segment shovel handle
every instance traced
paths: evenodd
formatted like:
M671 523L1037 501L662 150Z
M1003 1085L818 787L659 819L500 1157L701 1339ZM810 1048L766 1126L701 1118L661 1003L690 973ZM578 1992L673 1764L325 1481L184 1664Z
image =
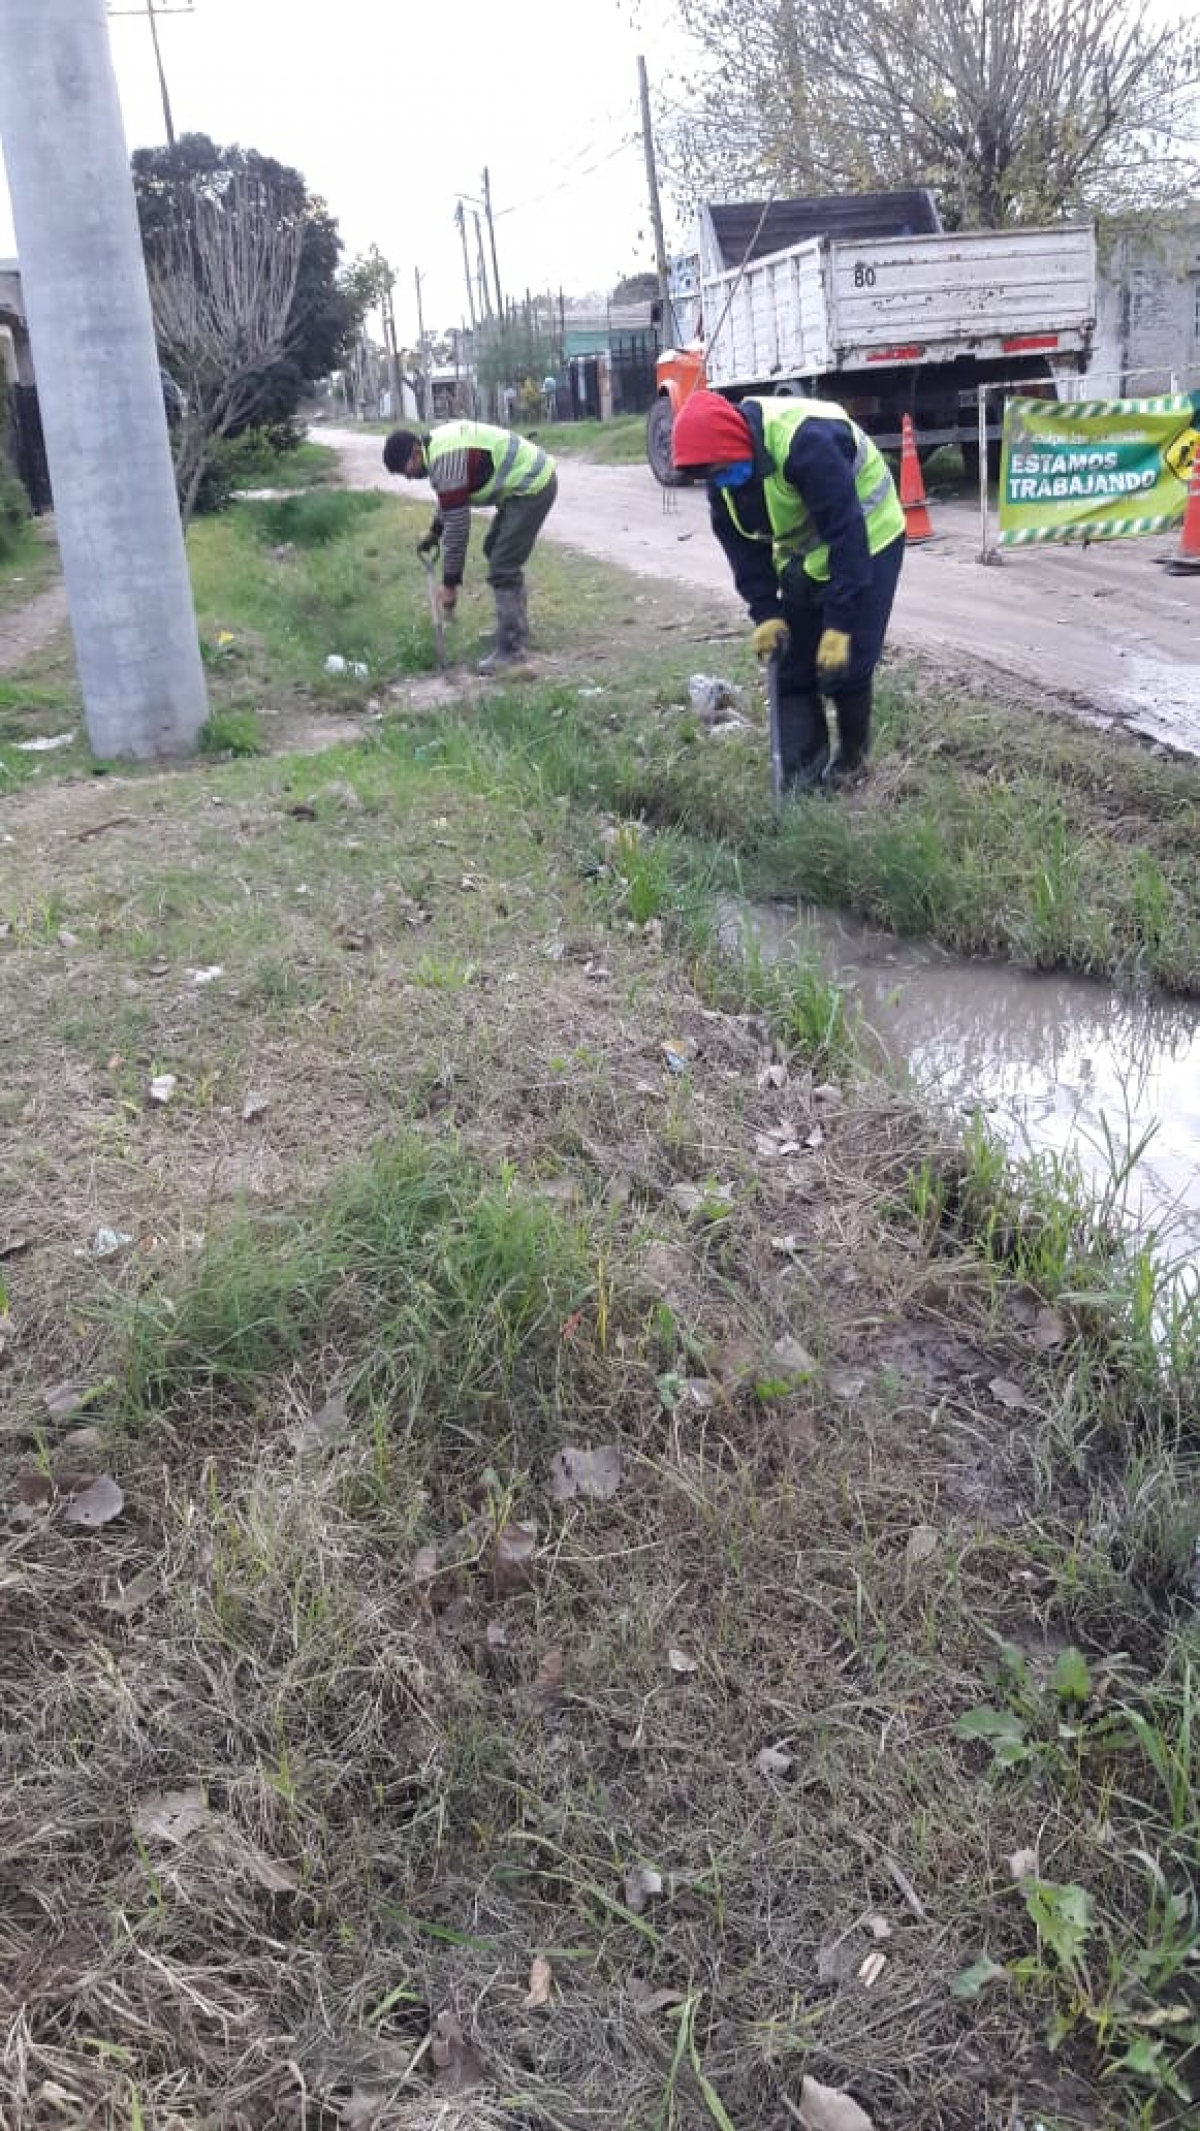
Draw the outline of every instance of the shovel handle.
M428 554L422 553L421 558L427 578L427 589L439 671L444 671L446 666L444 622L435 581L435 572L439 551L435 550Z
M766 668L772 790L774 798L778 801L783 795L783 772L778 685L782 654L777 649L769 655Z

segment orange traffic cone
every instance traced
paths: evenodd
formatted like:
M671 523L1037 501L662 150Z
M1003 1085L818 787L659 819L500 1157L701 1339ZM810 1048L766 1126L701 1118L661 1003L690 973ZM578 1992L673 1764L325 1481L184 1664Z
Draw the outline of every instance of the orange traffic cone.
M921 544L936 537L929 513L911 416L904 414L902 425L902 446L900 470L899 497L905 515L907 544Z
M1192 463L1179 550L1166 566L1169 574L1189 574L1200 572L1200 452L1196 453Z

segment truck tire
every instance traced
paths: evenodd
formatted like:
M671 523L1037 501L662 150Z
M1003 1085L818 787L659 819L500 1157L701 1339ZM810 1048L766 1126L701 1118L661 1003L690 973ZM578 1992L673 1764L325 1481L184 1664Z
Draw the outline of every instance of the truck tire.
M674 466L672 455L673 414L669 397L663 392L653 402L647 415L646 434L647 457L654 476L663 487L684 486L685 478Z

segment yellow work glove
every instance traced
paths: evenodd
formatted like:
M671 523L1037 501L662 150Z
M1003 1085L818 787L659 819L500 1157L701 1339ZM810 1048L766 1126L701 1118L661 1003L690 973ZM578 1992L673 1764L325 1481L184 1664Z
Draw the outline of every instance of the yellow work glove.
M774 616L758 624L752 634L752 647L757 657L763 660L786 650L789 639L787 624L781 616Z
M820 639L817 652L817 670L820 681L825 685L832 685L844 677L849 668L851 656L851 636L845 632L826 627Z

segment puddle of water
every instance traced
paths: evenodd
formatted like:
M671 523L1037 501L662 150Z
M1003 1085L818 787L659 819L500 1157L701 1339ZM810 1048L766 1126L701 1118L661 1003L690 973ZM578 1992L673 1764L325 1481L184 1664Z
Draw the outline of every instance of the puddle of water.
M1007 964L958 960L926 945L910 945L826 911L757 905L743 920L768 954L809 953L852 991L894 1070L907 1068L915 1084L968 1115L979 1107L1015 1154L1046 1151L1075 1154L1085 1175L1105 1186L1111 1177L1104 1122L1121 1156L1157 1128L1127 1187L1126 1216L1139 1230L1153 1229L1168 1256L1200 1265L1200 1006L1122 995L1091 981L1019 971Z

